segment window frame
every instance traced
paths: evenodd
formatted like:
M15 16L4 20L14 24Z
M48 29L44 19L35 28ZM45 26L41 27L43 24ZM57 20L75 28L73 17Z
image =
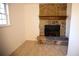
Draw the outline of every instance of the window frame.
M1 3L4 4L5 13L6 17L6 24L0 24L0 27L2 27L10 25L9 15L9 11L8 4L6 3Z

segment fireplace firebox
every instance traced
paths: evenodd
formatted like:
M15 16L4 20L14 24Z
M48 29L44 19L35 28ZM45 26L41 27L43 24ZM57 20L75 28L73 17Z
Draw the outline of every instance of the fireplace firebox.
M60 36L60 25L45 25L44 32L46 37L47 36Z

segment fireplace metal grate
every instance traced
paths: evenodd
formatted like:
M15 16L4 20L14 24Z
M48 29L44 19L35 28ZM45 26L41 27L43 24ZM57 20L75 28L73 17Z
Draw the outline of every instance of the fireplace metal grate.
M46 36L60 36L60 25L45 25L45 31L44 29L45 33L44 31L45 35Z

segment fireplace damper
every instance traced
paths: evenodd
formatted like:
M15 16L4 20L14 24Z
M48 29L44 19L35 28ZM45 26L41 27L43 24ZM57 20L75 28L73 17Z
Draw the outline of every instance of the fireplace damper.
M45 36L60 36L60 25L45 25L45 29L44 30Z

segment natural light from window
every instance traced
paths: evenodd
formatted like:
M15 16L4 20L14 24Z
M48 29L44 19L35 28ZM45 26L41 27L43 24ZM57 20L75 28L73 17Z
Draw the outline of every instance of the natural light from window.
M9 21L9 18L8 15L9 17L8 12L8 5L4 3L0 3L0 25L7 25Z

